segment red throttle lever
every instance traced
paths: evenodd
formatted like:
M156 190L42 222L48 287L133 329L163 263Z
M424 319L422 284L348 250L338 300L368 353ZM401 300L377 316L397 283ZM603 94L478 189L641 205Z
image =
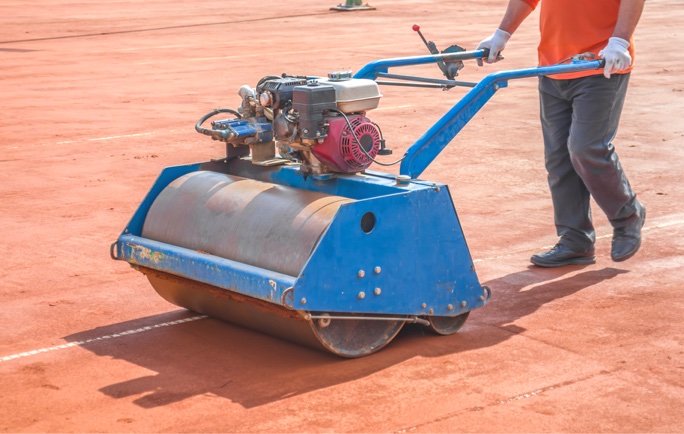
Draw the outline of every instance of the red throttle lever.
M436 63L446 78L452 80L458 75L458 71L463 68L463 61L450 61L446 64L442 60ZM432 55L440 54L440 52L433 41L427 41L420 30L420 25L414 24L412 28L420 37ZM447 53L451 53L465 51L464 48L457 45L452 45L442 52L442 54Z
M416 24L415 23L412 27L413 30L418 33L418 34L431 53L432 54L439 54L439 51L433 41L427 41L420 30L420 26Z

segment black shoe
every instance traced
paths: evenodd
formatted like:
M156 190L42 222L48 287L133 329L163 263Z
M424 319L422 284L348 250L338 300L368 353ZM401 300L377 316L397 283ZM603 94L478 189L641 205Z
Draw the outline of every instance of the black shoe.
M578 265L595 264L594 248L593 247L585 251L576 251L558 242L550 251L534 255L531 258L531 262L537 266L549 268L559 267L569 265Z
M637 218L631 223L624 227L614 229L611 251L611 256L613 261L618 262L624 261L635 255L639 249L641 244L641 230L644 224L646 216L646 208L637 201L636 212Z

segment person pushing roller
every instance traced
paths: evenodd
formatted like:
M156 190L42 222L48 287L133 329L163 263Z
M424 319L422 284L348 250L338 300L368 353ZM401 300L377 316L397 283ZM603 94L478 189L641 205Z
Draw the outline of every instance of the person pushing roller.
M631 258L641 246L641 231L646 215L645 207L638 201L623 170L612 142L616 134L635 55L633 35L644 6L644 0L541 0L540 22L541 37L538 52L540 67L556 64L578 54L596 53L605 60L605 69L539 77L540 113L544 144L545 162L554 210L554 219L559 241L551 250L533 255L530 262L541 267L557 267L574 264L595 264L595 233L591 218L590 197L594 198L614 228L611 251L612 260L618 262ZM539 4L540 0L509 0L503 19L494 33L479 44L478 49L490 49L486 63L493 63L503 59L500 55L514 32Z

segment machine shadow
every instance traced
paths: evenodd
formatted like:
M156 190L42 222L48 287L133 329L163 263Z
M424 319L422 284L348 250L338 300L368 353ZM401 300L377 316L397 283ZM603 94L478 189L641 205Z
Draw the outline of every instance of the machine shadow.
M521 333L526 330L514 324L516 320L530 315L546 304L572 295L585 289L630 271L608 267L598 270L585 271L563 278L567 274L573 273L588 266L572 266L560 268L541 268L530 265L526 270L504 276L484 283L493 290L493 295L489 305L478 316L476 321L509 331L513 335Z
M487 282L494 292L492 302L485 308L475 311L459 333L449 336L436 336L419 326L407 326L388 347L376 354L358 359L343 359L333 355L275 338L214 319L190 321L167 327L152 327L144 332L129 334L123 332L198 316L192 312L181 310L97 328L65 337L68 342L82 342L104 336L121 336L117 338L95 340L80 346L97 355L124 360L157 373L104 387L100 392L115 398L136 397L133 402L143 408L154 408L200 395L224 397L249 409L305 393L360 379L415 357L438 357L496 345L523 331L514 325L515 320L531 314L545 304L626 272L611 268L584 272L559 281L566 271L578 271L576 266L566 270L552 270L530 269Z

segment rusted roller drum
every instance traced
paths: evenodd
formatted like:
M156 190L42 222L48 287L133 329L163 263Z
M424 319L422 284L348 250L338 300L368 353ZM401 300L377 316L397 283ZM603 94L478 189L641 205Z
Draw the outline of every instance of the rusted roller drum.
M153 202L145 220L142 232L143 237L173 245L206 253L294 277L298 276L319 240L340 207L351 199L263 182L215 172L200 171L187 174L170 183ZM381 349L397 334L403 325L403 321L371 319L340 319L338 314L334 319L306 319L302 314L279 305L154 270L142 270L156 291L168 301L182 307L262 332L311 346L316 346L345 357L357 357L366 355Z

